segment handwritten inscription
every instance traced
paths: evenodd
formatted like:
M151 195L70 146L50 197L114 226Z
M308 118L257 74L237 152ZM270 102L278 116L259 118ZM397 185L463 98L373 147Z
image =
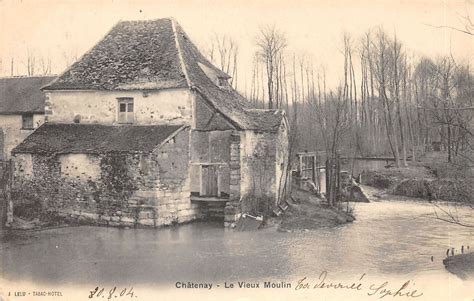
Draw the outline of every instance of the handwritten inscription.
M403 297L414 298L421 297L423 293L414 288L414 284L409 280L404 283L400 286L391 286L389 282L385 281L381 283L371 283L367 285L364 280L366 273L362 274L358 280L354 282L328 281L327 279L328 275L328 271L322 271L316 282L311 282L305 277L297 281L295 288L295 290L318 289L327 289L346 290L366 292L367 295L377 297L380 299L384 298L388 296L395 297Z
M410 285L410 281L406 281L401 287L393 289L389 289L388 287L389 283L387 281L379 285L372 284L369 289L372 291L367 294L370 296L375 296L373 295L379 296L380 300L381 299L387 296L398 297L398 296L403 297L414 297L412 298L420 297L424 294L423 293L419 293L416 289L414 290L409 290L408 287Z
M116 299L121 298L119 297L126 298L137 298L137 296L134 291L133 287L120 289L116 287L107 290L104 288L97 287L91 291L88 297L89 299L98 298L106 300L109 300L113 298Z

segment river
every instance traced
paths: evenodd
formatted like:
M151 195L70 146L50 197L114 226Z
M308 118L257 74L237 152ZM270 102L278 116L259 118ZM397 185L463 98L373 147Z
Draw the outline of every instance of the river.
M301 276L318 276L324 269L334 276L381 275L395 276L399 275L446 274L442 261L448 248L455 247L458 253L461 245L474 247L474 229L448 224L434 218L432 205L420 201L391 201L354 204L357 221L338 227L295 233L277 232L275 228L269 228L254 232L235 232L223 229L220 223L200 222L159 229L124 229L86 226L61 228L29 232L3 232L0 236L0 269L4 280L62 284L99 282L104 284L111 283L173 283L177 281L224 281L275 279L292 281ZM459 207L458 214L472 220L472 209Z

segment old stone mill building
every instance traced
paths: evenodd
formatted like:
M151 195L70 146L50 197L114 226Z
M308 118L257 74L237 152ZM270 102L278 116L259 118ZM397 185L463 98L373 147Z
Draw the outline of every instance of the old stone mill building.
M69 68L42 89L45 94L45 122L12 151L15 164L13 187L14 205L24 202L39 202L42 209L88 222L114 226L127 225L159 226L185 222L200 218L215 217L225 218L227 226L235 220L240 212L268 212L277 206L288 182L286 176L288 153L288 123L283 111L256 109L228 84L229 76L211 64L198 50L177 22L170 18L146 21L121 21L97 44Z

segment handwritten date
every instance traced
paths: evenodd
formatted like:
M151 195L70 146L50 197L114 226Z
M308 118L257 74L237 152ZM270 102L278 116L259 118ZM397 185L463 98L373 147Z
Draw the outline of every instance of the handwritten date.
M96 287L91 291L88 297L89 299L98 298L106 300L116 299L121 297L123 298L127 297L132 298L137 298L137 296L134 291L133 288L134 287L119 289L116 287L110 288L112 289L107 290L103 287Z

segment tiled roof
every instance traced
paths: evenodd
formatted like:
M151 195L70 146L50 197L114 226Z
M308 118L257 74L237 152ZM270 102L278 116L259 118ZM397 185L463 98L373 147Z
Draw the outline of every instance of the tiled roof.
M90 153L94 154L115 152L136 153L148 153L165 141L168 138L179 131L185 126L154 125L156 126L111 126L91 124L61 124L45 123L37 129L15 148L12 151L12 153L32 153L53 154L76 153Z
M179 25L176 23L176 32L183 59L184 66L187 72L191 86L216 108L220 112L234 123L238 129L268 131L277 130L283 118L283 111L277 110L257 110L251 103L232 88L226 89L219 88L205 73L198 64L200 63L210 68L216 68L199 51Z
M170 19L160 19L147 21L123 21L114 26L110 32L79 60L61 75L50 85L44 88L48 90L66 90L85 89L114 90L121 89L126 90L141 89L142 84L152 89L179 87L186 87L186 80L179 62L178 53L172 28L172 23Z
M97 89L102 90L138 90L187 87L199 92L209 103L226 117L238 129L269 131L277 129L283 117L282 112L257 110L242 96L232 88L222 89L206 75L199 65L201 64L215 72L216 76L227 78L227 74L218 69L203 56L189 38L178 23L171 19L160 19L147 21L128 21L119 23L94 47L54 82L43 89L52 90Z
M44 94L40 89L41 87L50 82L56 77L54 76L40 76L36 77L18 77L0 78L0 114L10 114L33 113L44 113L45 101Z

